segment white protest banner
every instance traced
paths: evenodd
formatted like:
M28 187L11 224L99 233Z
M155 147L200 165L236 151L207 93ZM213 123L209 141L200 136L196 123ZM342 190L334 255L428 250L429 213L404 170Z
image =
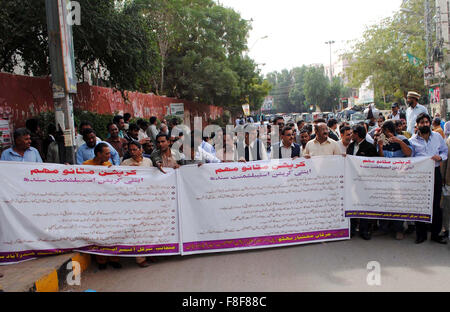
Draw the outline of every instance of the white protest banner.
M74 250L95 254L129 256L179 254L179 233L176 186L176 175L173 169L166 169L167 174L163 174L155 168L127 167L68 166L51 164L0 162L0 178L3 182L0 191L0 264L14 263L45 255L52 255Z
M434 162L428 157L406 158L374 158L347 156L345 177L346 191L345 197L346 217L353 218L383 219L413 221L432 222L432 212L434 189Z
M294 160L286 159L245 163L231 163L211 164L200 166L182 166L178 175L179 201L182 245L182 254L188 254L283 246L316 242L349 239L349 220L345 218L344 203L344 158L340 155L307 159L299 158Z

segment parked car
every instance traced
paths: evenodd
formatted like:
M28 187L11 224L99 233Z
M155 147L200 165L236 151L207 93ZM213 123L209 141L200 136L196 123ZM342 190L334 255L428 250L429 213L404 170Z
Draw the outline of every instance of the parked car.
M351 126L352 126L361 122L362 121L364 122L366 119L365 115L361 113L355 113L351 115L350 118L349 122Z
M308 113L304 113L301 115L301 119L307 123L311 123L313 121L312 116L312 115Z

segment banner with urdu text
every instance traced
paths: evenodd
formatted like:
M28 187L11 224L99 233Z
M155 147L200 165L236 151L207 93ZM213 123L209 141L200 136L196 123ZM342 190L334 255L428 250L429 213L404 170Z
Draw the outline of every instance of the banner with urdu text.
M0 191L0 264L14 263L46 255L52 255L74 250L95 254L128 256L145 255L168 255L179 254L179 234L176 186L176 172L169 168L166 175L154 168L128 167L69 166L50 164L0 162L0 177L2 184Z
M406 158L371 158L351 156L347 156L346 162L345 177L346 192L345 197L346 217L351 218L386 219L394 220L432 222L434 187L434 161L428 157Z
M428 158L371 158L348 156L320 156L309 159L300 158L242 163L226 163L183 166L178 170L166 169L166 175L154 168L124 167L67 166L55 164L0 162L0 177L2 184L0 191L0 264L14 263L42 256L59 254L75 250L93 254L131 256L189 254L262 248L349 239L349 218L362 218L404 220L431 222L434 178L434 162Z
M222 163L205 166L182 166L178 175L179 201L182 246L182 254L188 254L283 246L316 242L349 239L349 220L345 218L344 203L344 156L327 156L308 159L300 158L294 160L286 159L245 163Z

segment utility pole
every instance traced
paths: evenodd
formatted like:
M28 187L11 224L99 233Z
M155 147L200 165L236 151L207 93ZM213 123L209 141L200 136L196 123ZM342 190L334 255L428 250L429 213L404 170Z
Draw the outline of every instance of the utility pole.
M56 126L60 133L57 139L59 147L59 157L61 163L66 163L75 164L75 137L73 111L73 98L77 91L77 82L74 61L72 26L68 19L69 14L68 7L72 3L67 0L45 0L49 43L52 89L55 108L55 116Z
M448 0L435 0L436 8L436 30L435 51L434 55L437 59L433 60L438 63L439 70L438 74L440 93L439 108L442 118L448 121L450 116L447 103L448 93L447 86L448 68L447 63L449 59L448 57L449 41L449 23Z
M431 58L432 44L431 33L432 35L432 23L430 15L430 9L429 0L425 0L424 3L424 11L425 17L424 15L425 20L426 40L426 65L429 66L432 62Z
M330 69L329 67L330 75L330 83L331 81L333 76L332 69L332 51L331 47L335 42L336 41L331 41L331 40L326 42L325 43L325 44L329 44L330 48Z

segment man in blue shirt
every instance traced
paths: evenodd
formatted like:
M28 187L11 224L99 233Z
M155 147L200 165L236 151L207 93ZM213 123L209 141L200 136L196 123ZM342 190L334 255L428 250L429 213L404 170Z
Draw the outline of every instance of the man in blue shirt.
M28 162L34 162L43 163L42 159L37 149L31 147L31 135L30 131L24 128L20 128L15 130L13 134L14 140L14 146L4 151L3 152L0 160L5 161Z
M433 210L433 214L431 230L431 240L443 244L447 244L446 238L442 236L439 236L442 226L442 211L440 207L440 201L442 193L442 179L440 171L440 162L447 160L448 148L444 140L440 134L431 131L431 118L427 113L422 113L417 117L416 122L418 133L413 136L409 141L413 152L413 157L428 156L435 161L435 174L434 189ZM427 238L427 224L422 222L416 222L416 243L418 244L424 242Z
M102 141L97 140L95 132L93 129L86 129L83 133L83 138L86 143L79 147L76 154L76 158L77 164L81 165L84 162L95 157L94 150L97 144L102 143L106 143L110 149L111 153L111 157L110 160L113 165L120 165L120 157L118 153L109 143Z
M381 129L375 132L374 140L376 144L378 151L380 157L393 158L399 158L410 157L412 154L412 150L410 147L410 143L407 138L402 135L397 134L395 124L393 120L388 120L381 124ZM387 234L391 229L395 232L397 241L404 239L403 226L404 221L384 220L380 219L379 222L381 231Z

